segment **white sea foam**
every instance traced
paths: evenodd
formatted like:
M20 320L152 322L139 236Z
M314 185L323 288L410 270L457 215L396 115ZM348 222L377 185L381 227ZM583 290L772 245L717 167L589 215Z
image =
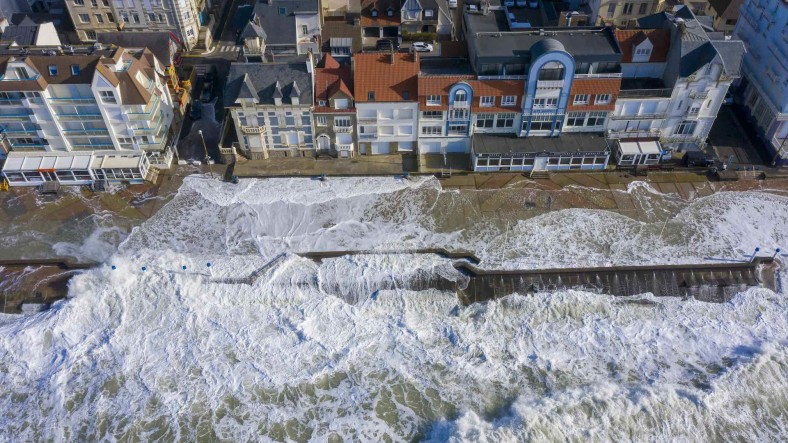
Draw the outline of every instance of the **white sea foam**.
M765 249L787 244L788 198L759 193L725 193L687 203L667 222L643 223L603 211L562 210L511 224L494 224L491 217L454 223L447 211L475 212L467 193L442 193L436 180L347 179L242 181L238 187L193 178L186 181L178 196L132 235L103 266L73 278L69 299L47 312L0 323L1 440L310 440L357 440L552 441L785 440L788 436L788 304L784 295L753 288L724 304L644 296L623 298L567 290L529 297L517 295L462 308L452 292L408 290L403 285L376 291L386 281L405 281L425 273L453 279L449 260L434 256L377 254L331 259L316 263L291 253L313 249L408 249L422 246L477 249L484 266L548 266L651 262L689 262L709 255L740 256L756 245ZM248 285L232 279L256 274Z

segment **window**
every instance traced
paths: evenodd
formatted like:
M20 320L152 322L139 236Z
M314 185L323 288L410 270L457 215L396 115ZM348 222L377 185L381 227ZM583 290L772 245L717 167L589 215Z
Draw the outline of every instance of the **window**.
M31 77L25 68L21 67L16 67L18 68L15 68L16 77L19 79L30 79Z
M651 49L649 48L639 48L635 50L635 55L642 56L650 55L651 51Z
M122 22L127 23L129 22L129 17L128 13L124 12L122 12L121 15Z
M426 104L429 106L437 106L441 104L441 96L439 95L428 95L426 99Z
M513 127L514 120L515 114L513 113L501 113L503 114L498 114L495 125L496 128L509 128Z
M552 115L532 115L531 118L531 131L548 131L552 129L553 117Z
M327 104L326 100L319 100L318 103L319 106L323 107L327 106Z
M429 9L424 11L425 17L433 17L433 10L429 10Z
M309 32L308 25L302 25L302 35L307 35Z
M132 19L133 23L140 23L140 19L139 14L135 13L132 14Z
M595 112L590 112L589 115L588 120L586 124L588 126L600 126L604 125L607 113L603 111L601 112L597 111Z
M388 8L387 11L387 16L392 17L393 15L393 10L392 8Z
M368 101L375 101L375 95L374 91L369 91L368 94Z
M452 120L466 120L468 119L469 115L468 109L452 109L449 113L449 119Z
M517 97L515 96L503 96L501 101L501 105L504 106L514 106L516 105Z
M102 14L94 14L94 16L96 20L96 22L100 24L104 23L103 16Z
M494 106L495 102L495 97L493 96L481 96L480 99L480 107L490 107Z
M93 8L97 8L98 6L97 0L91 0L91 4Z
M490 113L481 113L477 114L476 123L476 128L492 128L495 119L495 115Z
M678 125L674 134L679 135L692 135L695 131L697 123L696 121L689 121L685 120Z
M558 97L549 97L545 98L534 98L534 108L556 108L558 103Z
M378 15L378 11L376 9L372 9L371 12L371 16L373 17L377 17Z
M455 93L454 100L455 104L465 104L467 99L467 95L466 95L465 91L460 90Z
M114 95L113 91L99 91L99 93L102 103L105 103L112 104L116 103L116 99Z
M165 14L161 13L157 15L159 16L159 22L164 23L162 24L167 24L167 18Z
M441 111L423 111L422 114L422 118L428 120L441 120L443 117L443 112Z
M452 124L450 125L449 126L449 134L458 135L466 135L468 127L467 124Z
M585 112L569 112L567 120L567 126L574 127L579 127L584 125L586 114Z
M335 117L334 120L334 126L337 127L345 127L343 128L351 127L351 118L349 117Z
M281 16L285 16L287 13L287 9L284 7L279 7L278 10L278 14Z
M589 95L587 94L576 94L575 96L574 94L573 104L576 105L588 104L589 100Z
M156 14L154 13L150 13L149 12L148 17L149 22L154 23L156 22Z
M74 64L72 65L71 66L71 74L75 76L80 74L80 69L79 65Z
M690 107L688 113L690 115L696 115L699 113L701 106L701 104L697 103L693 103Z
M732 26L736 25L737 21L737 20L735 17L734 19L730 19L726 20L726 25Z
M630 15L632 12L634 4L632 3L625 3L624 6L622 14L625 15Z
M84 6L84 0L74 0L74 4L78 6Z
M440 135L442 131L442 130L441 126L423 126L421 132L424 135Z
M87 40L96 40L96 32L94 31L85 31L86 39Z
M647 12L648 3L641 3L639 7L639 15L645 15Z
M608 5L607 17L609 18L613 18L615 14L615 10L617 5L616 3L612 3Z
M402 94L402 99L405 100L409 100L409 91L403 91Z
M116 22L115 21L113 14L110 12L107 13L107 18L108 22L112 23Z
M80 22L85 23L89 23L90 21L89 15L87 14L79 14L79 16Z
M323 115L317 115L315 116L316 120L316 125L319 126L326 126L327 124L327 116Z
M610 98L611 98L610 94L599 94L595 96L595 100L594 101L595 105L605 105L610 103Z
M194 36L194 33L192 29L188 29L186 33L187 35L187 36L191 37Z
M58 74L58 70L57 65L49 65L48 67L48 71L50 76L57 76Z

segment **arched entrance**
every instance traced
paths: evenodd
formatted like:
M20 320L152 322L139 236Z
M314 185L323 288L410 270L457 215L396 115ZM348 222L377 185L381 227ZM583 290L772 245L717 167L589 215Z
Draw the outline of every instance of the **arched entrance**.
M322 134L317 137L317 148L320 153L329 153L331 149L331 142L329 137L325 134Z

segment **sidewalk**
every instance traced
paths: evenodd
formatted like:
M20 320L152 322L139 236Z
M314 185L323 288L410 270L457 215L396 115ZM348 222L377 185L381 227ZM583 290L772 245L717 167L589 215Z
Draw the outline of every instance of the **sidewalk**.
M239 158L234 167L234 175L240 178L263 177L300 176L312 177L321 175L338 176L400 175L406 172L414 173L418 170L416 157L409 155L376 155L374 156L358 156L351 159L344 159L301 157L280 158L265 160L251 160Z

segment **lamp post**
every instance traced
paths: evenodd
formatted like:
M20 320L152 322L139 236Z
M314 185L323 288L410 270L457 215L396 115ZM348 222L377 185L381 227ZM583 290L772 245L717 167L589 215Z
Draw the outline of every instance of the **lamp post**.
M210 174L211 178L213 178L212 167L210 158L208 154L206 145L204 139L202 130L198 130L198 133L200 136L204 150L205 156L206 161L209 167Z

